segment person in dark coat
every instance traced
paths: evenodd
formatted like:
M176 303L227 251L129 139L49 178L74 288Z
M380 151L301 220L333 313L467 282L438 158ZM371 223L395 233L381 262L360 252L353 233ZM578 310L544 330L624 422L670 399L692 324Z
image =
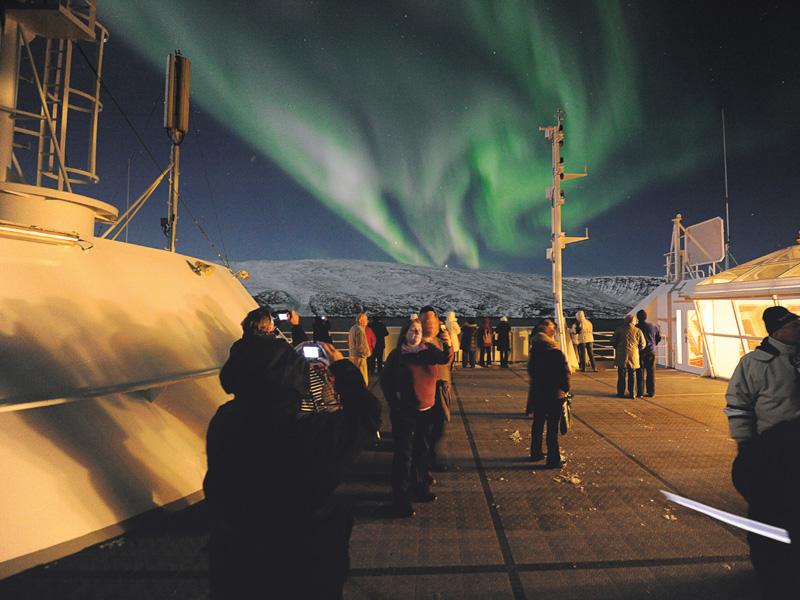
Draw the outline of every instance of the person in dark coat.
M415 513L411 501L428 502L437 499L430 489L432 481L430 474L430 448L431 432L434 425L434 406L436 399L439 365L447 365L452 358L447 330L440 332L441 349L436 345L423 341L422 324L419 319L414 319L402 329L397 346L388 356L380 384L390 410L394 448L394 455L392 467L392 511L396 517L412 517Z
M313 340L316 342L325 342L331 344L333 343L330 333L330 321L323 315L316 315L312 327Z
M498 325L495 330L497 341L497 347L500 354L500 364L501 368L509 368L509 356L511 345L511 327L506 316L502 316Z
M800 589L800 507L800 462L797 458L800 454L800 419L778 423L747 442L745 451L740 450L733 464L732 475L734 486L748 502L748 518L788 530L791 543L787 544L752 533L747 533L751 559L764 599L779 599L797 597Z
M292 344L296 346L301 343L308 341L308 337L303 328L301 322L301 318L298 312L294 309L289 312L289 321L291 328Z
M212 599L247 598L266 588L274 597L340 598L349 567L349 540L353 522L350 513L333 498L344 466L372 439L379 423L380 409L376 398L368 392L357 369L330 345L323 345L344 408L337 412L299 413L299 402L304 391L308 365L286 342L270 335L274 327L267 309L256 309L244 320L244 337L234 344L220 377L223 388L235 398L220 407L210 423L207 435L208 469L203 483L211 519L211 537L209 547L209 582Z
M476 338L477 326L474 318L469 318L462 328L461 337L462 361L462 367L467 368L467 367L474 368L476 364L477 341Z
M549 318L537 327L537 331L532 341L528 367L530 383L526 413L533 414L530 455L533 461L538 461L544 458L542 451L542 441L545 425L547 426L546 442L547 446L547 456L546 467L551 468L560 468L562 464L558 439L559 433L559 424L566 395L570 389L569 372L564 354L558 348L553 336L555 335L555 325Z
M372 372L379 374L382 372L384 364L385 344L385 339L389 334L388 329L379 316L375 316L370 325L376 339L372 354L368 359L368 363Z
M640 369L637 379L637 395L641 396L646 393L646 396L651 397L655 396L656 347L661 340L660 328L655 324L647 322L647 315L646 311L642 309L637 312L637 328L641 330L645 339L645 348L640 351Z

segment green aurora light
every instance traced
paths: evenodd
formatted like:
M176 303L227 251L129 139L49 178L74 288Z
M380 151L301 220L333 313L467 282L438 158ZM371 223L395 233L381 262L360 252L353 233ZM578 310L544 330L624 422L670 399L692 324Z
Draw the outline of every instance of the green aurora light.
M564 229L579 228L653 181L678 179L709 158L687 144L682 133L697 124L698 107L673 107L668 122L648 123L648 139L659 139L658 151L649 148L642 137L649 108L642 95L649 91L636 55L635 24L625 19L619 2L581 3L582 11L567 10L562 3L497 1L432 2L421 0L393 3L221 2L104 0L100 16L160 68L167 53L178 46L193 62L193 98L396 260L421 265L461 264L473 268L492 266L486 256L542 254L549 237L550 206L544 195L550 176L550 149L537 127L551 124L556 106L567 110L565 156L571 172L589 166L590 178L568 185Z

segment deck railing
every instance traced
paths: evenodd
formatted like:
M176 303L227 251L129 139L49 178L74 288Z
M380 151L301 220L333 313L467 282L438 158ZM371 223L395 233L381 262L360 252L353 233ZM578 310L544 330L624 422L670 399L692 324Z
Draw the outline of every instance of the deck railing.
M529 340L532 328L528 327L511 327L512 341L509 358L510 362L527 362L528 356ZM613 332L596 332L593 333L595 338L594 347L594 354L596 358L611 360L615 359L615 351L609 342ZM346 357L349 353L348 344L348 331L331 331L331 337L335 348L342 352ZM401 328L397 326L388 326L389 334L386 339L384 359L396 345L397 339ZM495 349L493 353L493 362L499 361L499 352ZM312 340L312 331L306 331L308 338ZM285 332L286 337L291 341L291 333ZM461 352L456 357L457 362L461 360Z

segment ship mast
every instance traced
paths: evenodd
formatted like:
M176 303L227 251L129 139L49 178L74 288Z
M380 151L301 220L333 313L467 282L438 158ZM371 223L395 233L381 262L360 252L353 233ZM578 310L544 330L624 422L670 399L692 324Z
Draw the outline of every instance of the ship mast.
M175 252L176 248L179 192L180 160L180 145L188 132L190 75L190 61L178 51L168 55L166 72L164 110L164 126L172 143L171 152L171 161L172 167L170 174L167 218L162 218L162 228L168 240L168 250Z
M577 361L566 333L566 324L563 311L563 298L562 281L563 271L562 250L569 244L588 239L588 227L584 236L574 237L568 237L562 230L562 207L567 199L561 189L561 182L565 180L585 177L589 173L565 173L564 159L561 155L561 148L564 143L564 131L563 122L566 114L559 108L556 112L556 125L538 128L545 133L545 138L551 142L552 176L552 184L547 189L547 197L551 204L552 227L551 232L551 246L547 250L547 258L552 264L552 287L554 303L554 311L559 345L566 357L571 371L577 366Z

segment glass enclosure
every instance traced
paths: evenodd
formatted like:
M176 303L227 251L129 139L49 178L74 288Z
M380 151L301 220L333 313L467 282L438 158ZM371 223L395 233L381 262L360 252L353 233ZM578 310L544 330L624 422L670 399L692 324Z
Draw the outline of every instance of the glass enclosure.
M800 297L796 298L780 298L776 301L770 298L738 299L703 299L695 302L701 322L695 327L691 321L692 317L690 310L687 319L687 345L689 365L694 366L692 362L698 353L692 349L699 346L700 361L705 347L714 376L726 378L730 378L740 358L747 352L754 350L767 335L762 316L765 309L776 304L784 306L790 311L800 314ZM693 329L703 330L700 341L694 339Z

